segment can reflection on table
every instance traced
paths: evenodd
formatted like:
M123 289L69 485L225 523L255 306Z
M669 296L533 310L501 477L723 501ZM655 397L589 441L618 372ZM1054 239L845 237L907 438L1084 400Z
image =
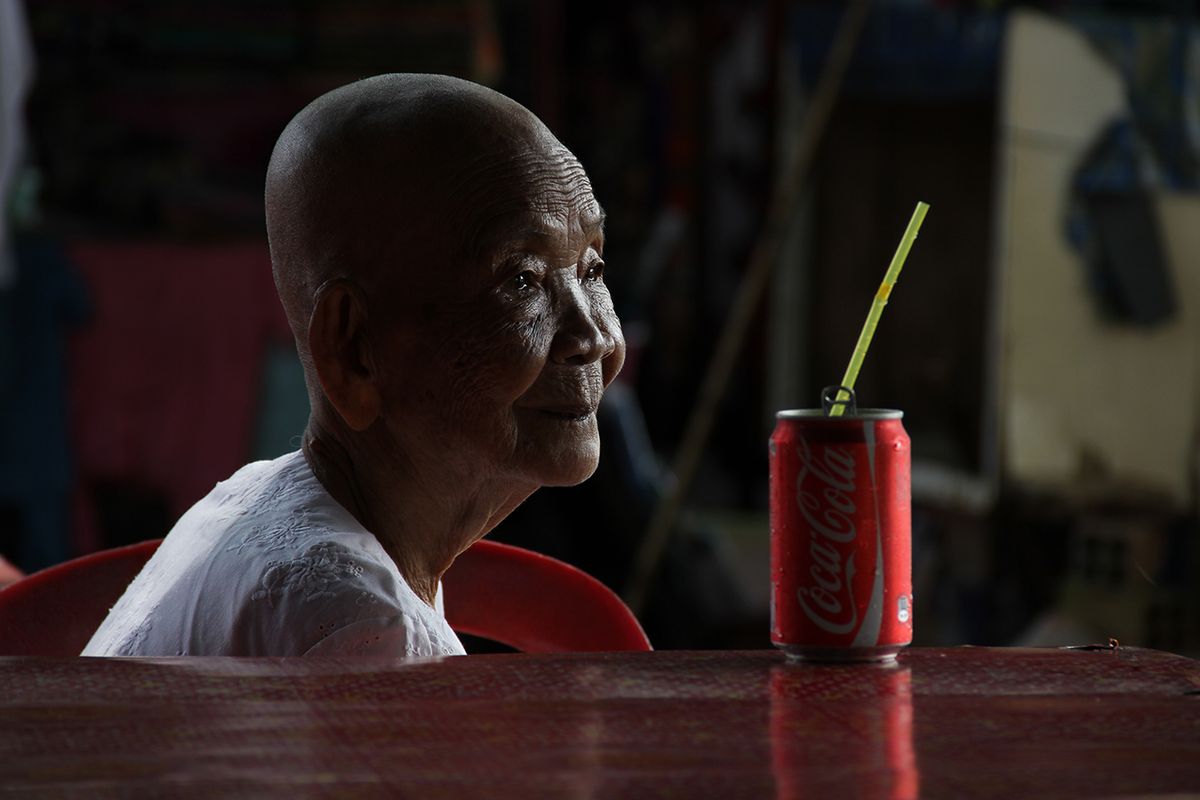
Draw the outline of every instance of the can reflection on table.
M791 665L773 668L770 680L770 735L776 798L854 797L864 800L916 800L921 784L914 741L914 715L911 671L906 666L893 663L801 669Z
M819 408L780 411L770 442L771 606L771 635L773 643L794 659L813 661L882 661L894 659L899 650L912 642L913 608L911 573L911 444L902 424L900 410L861 409L849 416L829 417Z

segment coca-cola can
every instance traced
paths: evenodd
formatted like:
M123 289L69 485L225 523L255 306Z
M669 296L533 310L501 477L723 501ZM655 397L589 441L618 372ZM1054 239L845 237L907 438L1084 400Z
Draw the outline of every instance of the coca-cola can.
M913 607L911 572L911 469L910 440L902 425L900 410L859 409L846 416L832 417L819 408L778 411L776 427L770 439L771 639L793 659L816 661L888 661L912 641Z

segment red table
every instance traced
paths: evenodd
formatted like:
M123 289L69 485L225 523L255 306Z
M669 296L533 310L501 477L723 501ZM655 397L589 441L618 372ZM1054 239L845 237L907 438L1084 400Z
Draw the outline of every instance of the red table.
M490 797L1082 797L1200 792L1200 661L1138 648L1094 651L959 648L909 650L896 667L793 667L771 651L485 656L416 661L288 659L78 659L0 658L0 788L31 795L209 797L221 796Z

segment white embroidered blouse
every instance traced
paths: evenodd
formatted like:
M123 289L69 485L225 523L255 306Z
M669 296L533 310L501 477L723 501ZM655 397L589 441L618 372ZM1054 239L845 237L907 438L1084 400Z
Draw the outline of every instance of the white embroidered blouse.
M245 656L344 655L425 656L466 654L443 615L440 589L434 609L418 599L374 535L367 531L322 487L299 450L271 461L249 463L185 513L97 630L81 655L90 656L234 655Z

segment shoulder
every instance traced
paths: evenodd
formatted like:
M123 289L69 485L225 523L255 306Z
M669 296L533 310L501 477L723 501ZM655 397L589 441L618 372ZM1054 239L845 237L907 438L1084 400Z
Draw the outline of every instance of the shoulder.
M281 558L262 562L257 573L257 582L250 595L250 599L275 607L287 604L310 604L332 600L351 601L356 605L387 603L395 596L395 574L373 554L365 549L358 535L327 531L321 533L306 531L301 545L308 544L294 553L284 553Z
M307 509L337 506L316 480L300 452L296 451L270 461L253 462L242 467L225 480L217 483L210 492L198 501L181 516L165 539L164 546L167 550L184 548L197 552L222 550L222 545L232 541L239 550L265 540L272 529L284 527L299 514L306 517Z
M234 649L248 654L299 655L331 633L364 619L397 616L402 610L398 597L397 575L394 567L381 561L366 539L369 534L329 529L308 528L289 531L285 541L260 542L252 546L254 552L245 554L246 572L233 625Z

